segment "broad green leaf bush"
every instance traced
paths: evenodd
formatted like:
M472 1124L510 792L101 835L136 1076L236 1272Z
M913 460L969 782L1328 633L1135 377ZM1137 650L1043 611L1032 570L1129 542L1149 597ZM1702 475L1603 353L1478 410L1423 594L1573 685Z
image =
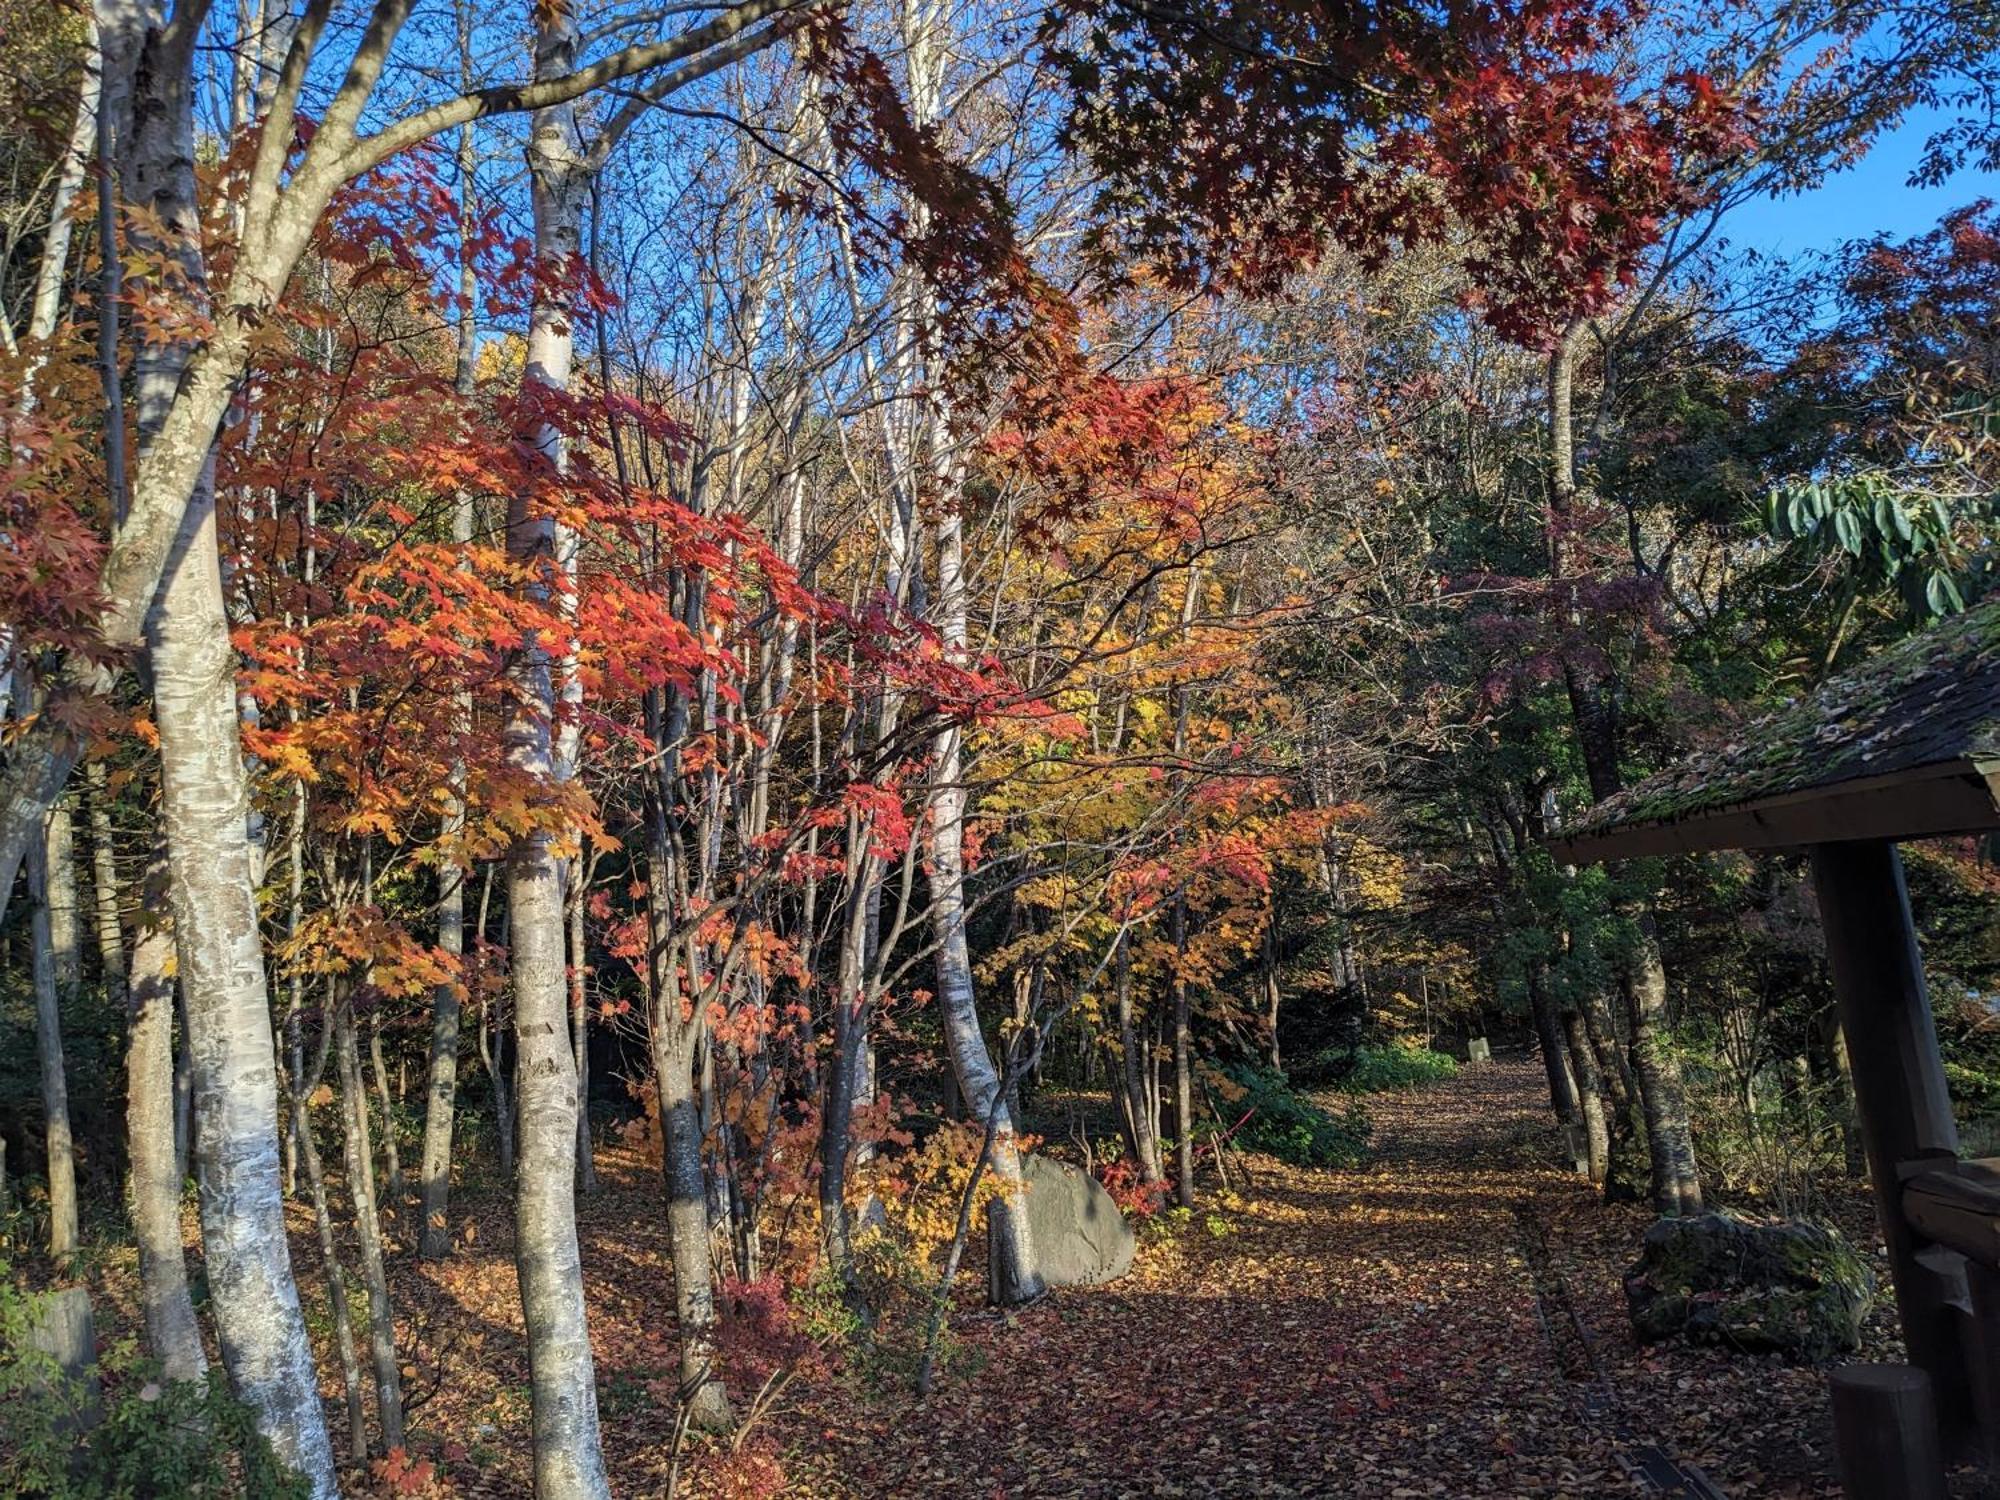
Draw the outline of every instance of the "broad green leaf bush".
M45 1497L49 1500L183 1500L306 1500L307 1483L278 1462L247 1407L234 1398L221 1371L212 1369L206 1381L164 1382L129 1340L113 1346L100 1361L101 1391L95 1395L29 1341L41 1299L19 1291L0 1262L0 1455L0 1497Z
M1448 1081L1457 1075L1460 1066L1452 1056L1423 1047L1394 1042L1385 1045L1365 1045L1356 1050L1353 1065L1338 1085L1344 1091L1358 1093L1378 1092Z
M1358 1165L1365 1157L1370 1128L1366 1112L1356 1103L1335 1114L1294 1089L1282 1075L1264 1067L1242 1064L1223 1069L1229 1081L1244 1092L1223 1111L1233 1119L1250 1116L1232 1138L1236 1144L1267 1153L1289 1163L1309 1167L1340 1167Z

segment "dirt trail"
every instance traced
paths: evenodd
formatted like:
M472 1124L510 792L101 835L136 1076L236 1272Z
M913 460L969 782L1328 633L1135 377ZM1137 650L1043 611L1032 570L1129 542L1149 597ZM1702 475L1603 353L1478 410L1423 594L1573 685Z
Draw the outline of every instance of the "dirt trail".
M1113 1287L1059 1295L983 1346L988 1362L975 1381L935 1397L916 1420L865 1435L800 1492L838 1483L876 1494L976 1496L1599 1495L1633 1493L1608 1446L1583 1431L1579 1391L1557 1371L1521 1247L1521 1211L1543 1221L1586 1191L1545 1164L1548 1131L1533 1069L1500 1061L1438 1088L1370 1100L1378 1154L1363 1171L1314 1173L1260 1160L1253 1192L1168 1240L1149 1240L1133 1277Z
M1134 1273L1113 1287L1061 1292L1008 1319L980 1310L969 1285L954 1325L969 1363L920 1404L899 1379L849 1372L799 1381L754 1433L760 1463L721 1465L719 1453L688 1455L681 1493L817 1497L1086 1497L1607 1497L1667 1493L1632 1481L1626 1462L1653 1444L1704 1470L1734 1500L1834 1495L1820 1373L1696 1350L1637 1350L1626 1334L1618 1276L1651 1215L1639 1206L1611 1208L1559 1167L1538 1066L1502 1059L1430 1089L1369 1098L1376 1151L1359 1171L1305 1171L1254 1157L1255 1181L1241 1197L1213 1194L1178 1232L1145 1231ZM631 1174L582 1206L607 1448L623 1494L660 1494L672 1462L672 1327L662 1306L669 1274L652 1179ZM451 1466L454 1494L521 1494L526 1470L526 1401L503 1203L496 1201L479 1246L406 1286L405 1313L453 1348L452 1377L425 1419L437 1437L474 1452ZM1876 1330L1868 1357L1894 1357L1889 1333Z

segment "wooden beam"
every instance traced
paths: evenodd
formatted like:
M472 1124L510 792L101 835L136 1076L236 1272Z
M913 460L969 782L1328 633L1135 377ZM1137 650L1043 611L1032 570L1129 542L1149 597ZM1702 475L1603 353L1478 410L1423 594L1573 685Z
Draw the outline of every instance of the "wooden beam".
M1903 1178L1907 1164L1957 1156L1958 1141L1898 852L1886 840L1815 845L1811 862L1838 1008L1850 1060L1857 1110L1910 1362L1929 1374L1946 1445L1955 1452L1971 1441L1973 1422L1957 1293L1919 1259L1924 1240L1906 1214Z
M1963 1254L1969 1261L2000 1270L2000 1176L1979 1164L1952 1159L1934 1166L1928 1163L1906 1164L1904 1169L1903 1208L1906 1219L1922 1237Z
M1558 857L1576 863L1724 850L1802 846L1820 843L1969 834L2000 829L2000 775L1981 762L1957 761L1801 790L1659 822L1622 823L1549 840Z

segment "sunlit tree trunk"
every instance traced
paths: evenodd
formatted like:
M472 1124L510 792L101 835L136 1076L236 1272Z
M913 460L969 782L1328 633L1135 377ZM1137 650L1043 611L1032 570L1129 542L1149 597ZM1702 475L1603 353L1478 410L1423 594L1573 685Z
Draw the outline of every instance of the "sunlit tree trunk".
M322 1163L310 1116L310 1099L318 1092L332 1047L333 1033L330 1014L324 1014L311 1069L300 1068L292 1103L294 1131L305 1168L317 1234L347 1409L350 1457L358 1464L368 1459L367 1428L362 1379L345 1279L334 1233Z
M539 1500L592 1500L610 1495L602 1451L575 1211L577 1087L568 1015L563 867L549 832L537 830L516 843L506 864L518 1142L515 1176L516 1259L529 1344L534 1436L535 1492ZM524 396L557 395L567 390L573 353L567 288L578 250L581 208L576 111L559 104L533 115L529 156L537 259L546 279L532 312L523 383ZM518 653L513 672L518 704L508 728L509 762L539 784L557 783L555 666L545 642L528 641ZM558 586L556 525L530 495L514 495L509 504L508 547L513 560L541 575L531 586L545 602ZM536 39L536 75L543 78L567 71L575 52L574 18L558 7L541 12ZM534 437L552 474L565 462L558 430L544 424Z
M133 516L180 515L174 558L145 628L161 763L162 808L176 949L193 1067L192 1093L198 1124L194 1146L210 1303L226 1369L279 1458L304 1476L316 1498L336 1493L332 1456L285 1236L277 1132L277 1068L266 986L235 686L235 657L226 620L215 521L210 445L247 355L247 328L234 308L217 320L200 354L183 345L143 345L133 361L141 462L133 497ZM190 54L161 56L151 39L132 116L127 198L161 225L166 245L198 288L203 282L195 193Z
M395 1343L394 1320L385 1267L369 1127L369 1101L360 1061L351 1004L342 1001L336 1012L334 1042L341 1108L344 1160L350 1199L353 1207L364 1282L368 1293L370 1342L381 1444L384 1452L405 1446L400 1372Z
M187 1279L181 1215L182 1184L174 1147L174 982L171 976L172 933L164 924L141 925L133 948L127 1062L128 1195L138 1249L142 1299L149 1346L168 1380L200 1380L208 1369ZM149 885L165 886L164 851L156 858Z
M931 914L937 946L936 969L941 1021L958 1088L972 1120L993 1122L988 1166L1000 1191L989 1209L1002 1262L1013 1274L991 1281L1002 1303L1017 1303L1031 1299L1042 1291L1025 1207L1022 1169L1014 1121L1005 1101L994 1108L1001 1081L980 1026L967 934L963 841L967 802L963 779L961 730L949 724L936 735L931 802ZM956 507L947 507L937 521L938 585L933 612L946 651L963 657L967 642L966 596L963 576L962 523ZM948 475L956 478L956 465L947 465ZM940 423L938 439L949 440Z
M175 936L193 1066L194 1155L200 1187L205 1263L225 1365L279 1455L311 1481L316 1495L333 1493L332 1458L285 1238L277 1134L277 1073L247 826L247 799L233 686L235 662L225 619L211 491L191 505L184 550L149 632Z
M455 981L439 985L432 995L432 1027L428 1059L424 1133L420 1171L421 1223L418 1248L425 1259L443 1258L450 1248L449 1202L462 1008L459 984ZM464 956L464 873L449 868L440 875L447 888L438 905L439 948L456 959ZM448 818L462 821L463 811L456 803Z
M1156 1128L1157 1101L1153 1096L1156 1086L1150 1067L1150 1041L1135 1024L1130 961L1126 945L1121 943L1116 960L1115 990L1120 1051L1121 1115L1144 1184L1157 1184L1165 1181Z
M116 1006L126 1005L128 969L120 917L118 877L107 781L102 763L94 761L87 766L88 818L91 836L94 929L95 945L108 999Z
M1609 1128L1599 1072L1581 1013L1572 1007L1563 1013L1562 1023L1577 1090L1579 1107L1583 1123L1588 1174L1592 1183L1603 1184L1608 1180L1610 1149Z
M59 1270L67 1274L79 1245L78 1205L74 1153L61 1027L61 1008L48 888L48 843L42 842L30 847L27 866L31 912L32 976L35 1001L35 1029L43 1105L49 1206L49 1251Z

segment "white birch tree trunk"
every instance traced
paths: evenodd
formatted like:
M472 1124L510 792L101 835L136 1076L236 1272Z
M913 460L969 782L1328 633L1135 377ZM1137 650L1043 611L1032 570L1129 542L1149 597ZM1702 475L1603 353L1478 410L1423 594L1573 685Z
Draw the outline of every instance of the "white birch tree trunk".
M99 963L109 999L119 1006L126 1003L129 966L126 957L120 916L117 864L107 780L102 763L93 761L87 768L88 818L91 834L94 934Z
M56 992L60 1002L67 1004L74 996L82 980L80 905L76 868L73 813L70 799L64 796L52 807L47 823L45 846L45 867L50 946Z
M188 512L180 554L148 630L162 773L162 814L168 849L171 904L193 1066L194 1144L205 1257L215 1321L226 1369L280 1458L307 1478L316 1498L337 1493L329 1442L285 1235L278 1141L277 1065L263 962L234 681L236 664L225 615L212 492L204 485Z
M929 823L931 843L930 910L936 945L937 998L948 1052L970 1119L994 1122L989 1167L1001 1191L989 1213L999 1261L991 1284L1003 1304L1026 1301L1042 1291L1025 1209L1022 1170L1014 1120L1006 1101L995 1106L1002 1080L982 1033L966 931L964 825L967 812L962 733L957 725L945 725L934 738ZM910 393L910 405L921 407L928 439L931 476L940 502L936 522L937 582L930 613L947 657L963 664L969 640L963 550L963 466L951 426L953 413L940 388L939 371L931 371L930 390ZM921 127L941 125L949 24L947 8L935 0L913 0L902 13L912 115ZM904 303L905 325L898 337L913 364L931 337L936 310L933 296L913 290Z
M215 522L211 443L247 356L246 331L235 314L223 314L205 346L145 344L133 359L141 453L132 515L180 517L156 604L144 616L159 743L170 900L191 1060L201 1222L211 1303L225 1368L279 1458L306 1478L316 1499L337 1494L331 1451L285 1235L278 1141L277 1063L266 987L235 685L236 660L227 625ZM148 88L135 99L127 159L128 199L153 213L194 287L203 285L195 196L191 80L184 60L161 56L149 38ZM108 560L109 628L144 610L143 577L125 577L123 594Z
M165 925L142 926L133 950L127 1065L128 1198L139 1252L142 1298L149 1345L168 1380L200 1380L209 1369L187 1280L181 1218L181 1179L175 1148L174 1107L174 982L171 976L172 932ZM163 854L154 867L161 886L166 878Z
M516 1261L529 1344L536 1500L608 1500L575 1215L577 1085L569 1027L562 867L548 834L537 832L515 845L507 869L519 1135L516 1175ZM568 268L580 245L582 199L575 111L562 104L534 115L529 152L538 258L544 267ZM510 763L539 782L556 781L554 665L544 644L530 640L520 652L513 672L519 704L508 730ZM561 392L568 388L573 348L569 308L542 295L533 309L523 386ZM545 567L556 560L553 520L533 512L525 495L510 501L508 546L517 563ZM575 49L574 22L566 11L546 12L537 36L536 75L567 72ZM561 470L560 438L546 427L537 438L553 469Z
M420 1173L421 1213L419 1252L426 1259L444 1258L450 1247L449 1203L463 992L460 981L440 985L433 993L432 1033L428 1063L424 1135ZM460 176L459 218L461 307L457 332L455 390L462 401L475 394L478 278L472 246L477 232L477 159L473 129L469 123L460 129L456 162ZM468 950L465 933L465 885L470 871L455 863L439 870L438 944L444 952L461 961ZM455 850L465 828L465 766L455 763L441 833L445 847ZM461 83L471 83L471 0L456 0ZM462 550L472 541L474 519L472 495L460 490L453 505L452 538ZM469 723L472 709L469 695L462 694L457 705L462 723Z
M48 891L48 849L45 841L30 848L27 871L31 908L32 979L35 999L36 1037L44 1117L49 1207L49 1251L60 1272L68 1273L79 1245L78 1207L73 1141L61 1030L61 1010Z

